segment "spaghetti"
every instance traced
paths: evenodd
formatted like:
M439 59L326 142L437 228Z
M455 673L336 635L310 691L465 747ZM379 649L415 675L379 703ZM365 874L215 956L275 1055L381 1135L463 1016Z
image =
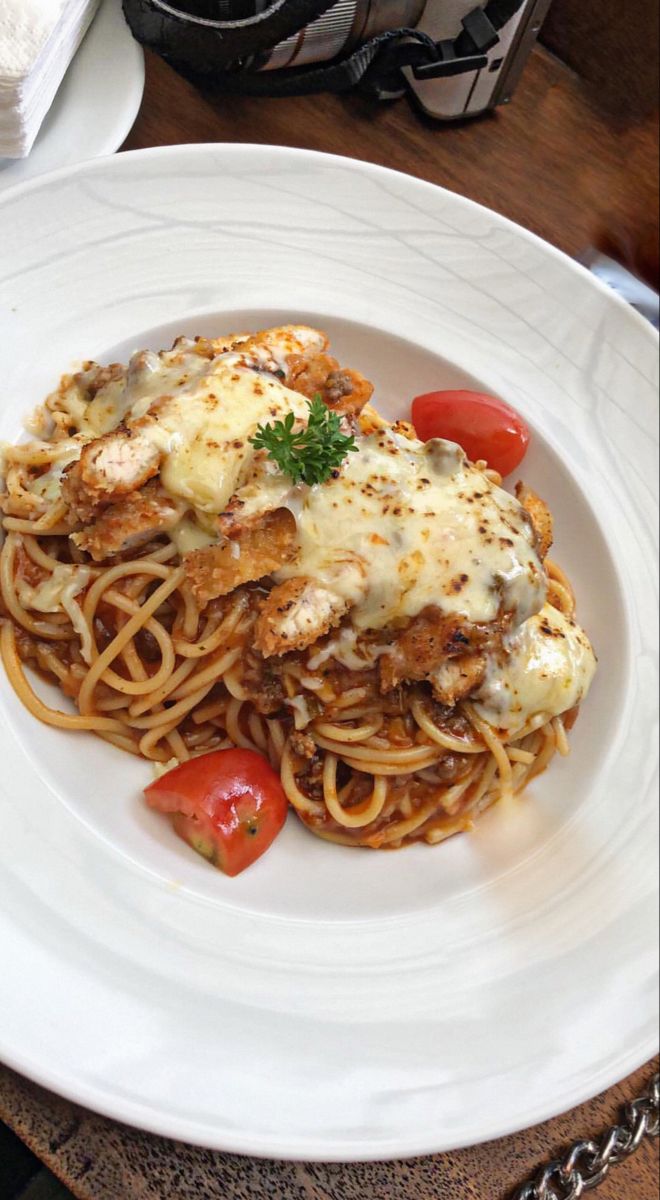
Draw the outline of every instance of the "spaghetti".
M132 413L143 422L147 404L171 389L175 351L214 370L217 358L234 354L229 367L262 380L269 373L288 395L336 385L337 368L320 347L282 346L282 330L259 336L181 344L158 359L165 377L141 390L123 369L87 365L81 376L65 378L39 415L41 439L5 450L4 540L0 554L1 617L0 648L7 676L19 699L38 720L65 730L88 731L162 769L208 751L236 746L258 750L278 769L291 807L313 834L344 845L392 848L420 839L433 845L470 826L496 800L520 791L558 754L568 753L567 735L593 671L590 646L574 620L574 595L565 574L548 559L540 569L543 594L526 620L500 619L496 622L459 626L467 644L473 627L482 633L462 658L453 652L427 672L419 668L420 641L413 642L413 664L406 665L406 638L421 618L402 612L377 629L349 605L305 645L296 632L291 649L268 654L259 648L268 603L277 589L296 583L295 558L287 548L281 569L245 579L209 599L199 582L199 555L225 545L243 573L248 552L234 554L230 532L217 530L216 516L225 522L238 486L214 508L183 504L161 453L159 478L177 521L145 530L104 557L87 549L103 527L115 537L119 500L116 493L86 514L71 481L86 448L104 446L111 430L126 427L125 391L132 386ZM536 693L548 701L529 705L518 687L502 702L502 679L518 654L518 673L531 670L520 637L533 623L555 656L559 645L568 679L567 647L573 637L572 684L562 688L562 703L535 677ZM28 668L49 680L73 703L75 713L48 706L34 690ZM385 425L363 406L346 417L366 440ZM466 689L452 700L440 673L459 662ZM122 505L138 496L153 506L154 477L120 493ZM479 467L484 493L500 482ZM400 450L414 430L397 435ZM445 581L438 570L438 597Z

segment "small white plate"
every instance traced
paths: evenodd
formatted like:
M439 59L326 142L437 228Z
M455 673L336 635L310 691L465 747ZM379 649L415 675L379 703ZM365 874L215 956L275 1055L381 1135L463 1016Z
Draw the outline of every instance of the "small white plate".
M657 1044L656 561L657 337L644 321L582 268L503 218L434 186L363 163L280 148L209 145L123 154L52 175L0 197L1 440L19 437L22 419L76 359L126 357L134 347L167 345L176 333L209 333L303 318L329 331L337 357L375 379L377 401L388 414L406 415L412 396L436 387L470 385L503 395L527 417L536 435L523 475L549 501L557 523L556 555L576 584L580 616L599 652L600 670L571 739L572 757L555 763L519 802L491 811L472 835L387 855L332 846L311 837L293 818L265 859L237 879L227 879L189 851L140 798L148 767L91 737L42 727L26 713L0 677L0 1057L47 1087L115 1118L170 1136L228 1150L286 1158L359 1160L440 1151L509 1133L564 1111L618 1080L652 1056Z
M55 169L86 160L114 153L126 138L134 122L142 100L145 79L144 56L141 46L133 39L122 12L121 0L102 0L100 8L64 78L29 156L24 159L0 158L0 191Z

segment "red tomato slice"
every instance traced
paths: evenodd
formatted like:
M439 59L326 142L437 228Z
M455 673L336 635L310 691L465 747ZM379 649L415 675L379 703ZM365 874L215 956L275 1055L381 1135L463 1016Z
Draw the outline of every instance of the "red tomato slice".
M282 828L287 815L288 803L278 775L258 752L244 749L216 751L194 758L169 771L144 790L149 807L172 816L174 829L195 850L228 875L236 876L266 851Z
M419 438L424 441L434 438L443 438L460 444L471 461L486 460L489 466L504 476L510 474L521 462L529 445L530 435L527 425L516 411L503 401L489 395L466 390L449 390L428 393L416 398L412 406L412 420Z

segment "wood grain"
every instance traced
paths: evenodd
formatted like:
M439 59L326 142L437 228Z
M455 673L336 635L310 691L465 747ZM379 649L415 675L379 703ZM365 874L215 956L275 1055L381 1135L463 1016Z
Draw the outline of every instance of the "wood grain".
M92 1114L53 1095L0 1066L0 1118L6 1121L80 1200L510 1200L513 1190L579 1137L594 1137L619 1118L621 1105L645 1090L655 1064L649 1064L606 1094L557 1119L516 1136L458 1152L397 1163L355 1164L295 1164L221 1154L148 1135ZM599 1200L658 1200L658 1144L648 1141L637 1154L615 1170L595 1194Z
M618 123L631 121L656 111L658 102L658 75L659 29L657 0L634 0L634 4L623 4L618 0L554 0L540 36L544 44L580 74L587 84L596 103Z

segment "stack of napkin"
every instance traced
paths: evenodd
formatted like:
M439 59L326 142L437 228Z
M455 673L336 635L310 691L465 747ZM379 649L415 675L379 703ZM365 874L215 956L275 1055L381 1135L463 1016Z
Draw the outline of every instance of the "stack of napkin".
M20 158L28 154L65 73L95 13L99 0L0 0L0 156Z

